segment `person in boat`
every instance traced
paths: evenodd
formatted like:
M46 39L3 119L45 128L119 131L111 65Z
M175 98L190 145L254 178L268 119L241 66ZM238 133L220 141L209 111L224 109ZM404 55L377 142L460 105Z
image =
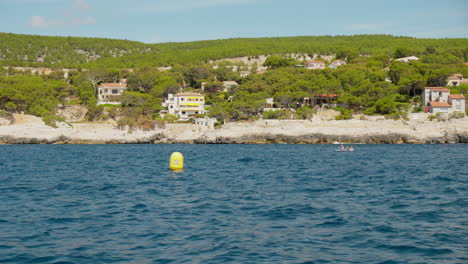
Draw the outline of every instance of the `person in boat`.
M340 146L340 150L345 150L345 148L342 144Z

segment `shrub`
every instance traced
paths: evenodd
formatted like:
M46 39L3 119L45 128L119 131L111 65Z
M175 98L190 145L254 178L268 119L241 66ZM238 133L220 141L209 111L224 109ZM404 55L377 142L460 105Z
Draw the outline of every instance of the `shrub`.
M461 112L454 112L449 115L449 119L455 119L464 118L465 116L465 114Z
M412 113L423 112L424 111L424 107L415 107L412 109Z
M108 108L107 110L106 108L107 114L110 118L114 120L116 119L118 115L117 110L117 108Z
M440 112L436 114L436 117L438 121L446 121L448 119L448 115L444 113L440 113Z
M1 110L0 111L0 117L3 118L4 118L10 121L10 124L14 124L16 121L16 120L13 114L12 113Z
M335 117L336 120L347 120L352 118L352 111L348 109L341 107L336 107L335 110L341 112L341 114L340 115Z
M123 129L127 126L128 126L130 130L136 127L137 125L137 123L135 119L124 116L125 117L120 118L117 122L118 129L124 130Z
M166 114L165 116L164 114L163 120L169 122L173 123L174 122L178 120L178 117L175 115L170 114Z
M313 114L315 114L316 111L313 109L309 107L303 107L298 109L297 110L295 115L295 119L308 119L312 118Z
M264 119L278 119L286 114L286 111L284 110L268 110L270 111L266 111L262 114Z
M413 97L412 102L416 104L421 104L422 100L421 96L419 95L417 95Z
M437 118L436 117L435 115L429 115L428 118L431 122L432 121Z
M153 122L152 118L148 116L143 116L143 115L139 117L138 116L137 123L137 127L145 131L149 131L154 129L155 127L155 122Z
M66 121L62 118L52 114L49 114L44 116L43 115L42 119L45 124L52 127L56 128L58 127L56 123L57 122L64 122Z

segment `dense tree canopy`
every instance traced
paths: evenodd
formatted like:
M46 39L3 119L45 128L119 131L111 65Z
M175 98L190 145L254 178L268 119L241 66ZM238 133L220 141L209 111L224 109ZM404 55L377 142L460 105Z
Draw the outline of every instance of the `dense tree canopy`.
M164 99L168 94L183 91L193 91L202 92L200 88L204 82L206 102L209 106L209 115L220 120L245 120L261 115L273 118L309 118L315 110L303 104L305 98L310 98L317 94L340 94L339 98L335 101L345 107L337 108L342 114L341 118L348 118L354 113L398 115L410 110L410 103L419 102L424 86L445 86L447 77L456 72L468 77L468 67L462 63L466 61L468 43L466 39L419 39L381 35L304 37L249 39L235 39L181 43L145 44L137 42L82 38L43 37L0 33L0 63L6 65L59 66L74 67L74 70L52 69L51 73L40 75L25 71L18 71L10 67L0 68L0 109L12 112L23 112L44 117L54 115L58 107L65 104L82 104L88 108L88 120L115 118L120 112L119 126L134 126L140 123L149 128L152 120L157 119ZM345 60L348 64L335 69L311 70L293 67L302 62L290 57L290 53L301 54L335 54L334 58ZM119 111L110 106L97 106L97 87L104 82L117 82L127 79L128 89L120 98L122 105ZM229 62L219 63L215 66L207 61L236 56L254 56L270 54L264 65L270 69L263 74L256 74L256 65L249 70L253 73L241 78L242 65L235 65ZM275 104L287 110L263 113L267 98L273 98ZM409 63L397 62L393 58L417 54L420 60ZM222 81L237 81L240 86L225 92ZM467 96L467 85L451 89ZM171 69L163 72L156 67L163 65L172 65Z
M447 60L451 62L458 60L468 61L468 39L419 39L408 37L398 37L386 35L325 36L295 37L260 38L245 39L245 38L174 43L146 44L134 41L93 38L67 37L54 37L0 33L0 64L12 66L20 66L82 68L98 67L113 68L132 68L148 66L168 66L178 64L203 64L211 60L243 56L256 56L268 54L318 54L325 55L336 54L336 57L350 61L361 55L385 55L395 57L403 57L409 55L428 55L427 60ZM444 58L430 57L436 51L444 54Z

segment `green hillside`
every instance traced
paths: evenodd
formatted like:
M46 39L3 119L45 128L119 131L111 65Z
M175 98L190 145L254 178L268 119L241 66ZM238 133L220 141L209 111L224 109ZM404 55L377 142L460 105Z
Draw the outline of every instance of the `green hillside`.
M202 64L210 60L244 56L256 56L266 54L284 54L288 53L311 54L319 54L323 55L348 53L366 55L394 55L395 50L399 48L408 54L417 55L424 54L428 48L436 50L440 53L450 54L463 62L468 60L468 39L420 39L408 37L398 37L386 35L327 36L282 37L274 38L229 39L175 43L147 44L134 41L97 38L40 36L5 33L0 33L0 65L11 66L18 66L83 68L106 67L119 68L131 68L147 66L168 66L176 64Z

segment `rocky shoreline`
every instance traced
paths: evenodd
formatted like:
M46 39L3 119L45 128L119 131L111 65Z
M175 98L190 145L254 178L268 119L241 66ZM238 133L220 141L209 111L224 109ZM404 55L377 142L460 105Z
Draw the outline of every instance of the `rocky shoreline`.
M16 124L0 125L0 144L172 144L176 143L191 144L326 144L340 143L361 144L420 144L443 143L468 143L468 117L444 121L412 120L408 121L379 119L369 120L299 120L261 120L250 122L238 122L228 123L221 128L211 128L190 124L166 124L165 128L160 128L150 131L119 130L114 123L61 123L57 129L45 125L40 118L22 115L16 115Z

